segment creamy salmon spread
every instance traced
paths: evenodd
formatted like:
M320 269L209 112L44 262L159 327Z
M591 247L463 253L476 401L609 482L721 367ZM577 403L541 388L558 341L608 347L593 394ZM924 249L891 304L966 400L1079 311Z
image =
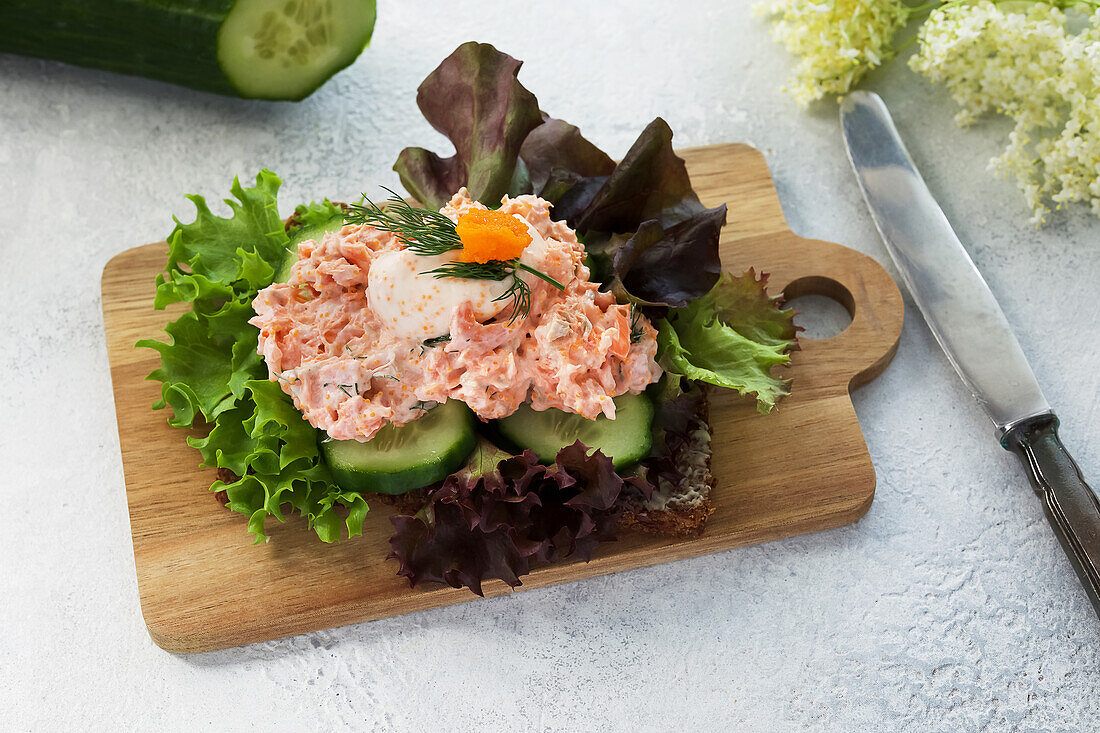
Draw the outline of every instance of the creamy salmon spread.
M631 309L589 279L584 247L565 223L550 220L548 202L530 195L504 199L500 211L522 218L533 236L519 260L565 285L562 291L534 275L522 273L531 290L528 315L512 319L512 299L502 298L510 282L436 277L425 272L455 259L451 254L420 257L402 246L392 234L364 225L349 225L320 239L301 243L288 280L260 291L253 304L256 315L250 322L260 329L258 352L264 356L271 380L278 380L308 421L335 439L369 440L382 426L412 422L437 403L457 398L483 419L503 418L528 401L535 410L554 408L588 417L615 417L614 396L640 392L662 375L656 363L656 330L639 314L632 339ZM440 212L455 221L470 208L485 208L461 189Z

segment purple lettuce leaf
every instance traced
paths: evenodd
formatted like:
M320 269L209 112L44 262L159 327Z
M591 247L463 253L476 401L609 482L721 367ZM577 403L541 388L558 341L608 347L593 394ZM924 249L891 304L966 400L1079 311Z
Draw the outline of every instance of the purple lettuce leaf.
M428 494L425 504L415 515L398 515L391 518L395 529L388 558L399 560L399 575L407 578L412 586L425 582L441 582L456 588L464 587L481 596L484 581L497 578L514 587L521 585L520 576L528 574L534 564L551 562L575 555L587 561L600 543L615 540L614 531L625 505L624 481L613 469L609 458L578 443L560 451L553 466L541 466L531 451L513 457L483 440L465 467Z
M464 184L480 202L493 206L506 194L535 193L553 204L552 217L566 221L589 246L598 270L619 296L638 304L680 307L712 289L719 273L718 236L725 219L725 208L706 209L695 194L684 162L672 149L673 130L659 117L646 126L619 164L582 136L577 127L539 112L537 99L516 80L521 62L487 44L467 43L460 46L424 80L418 91L417 103L430 123L452 141L457 153L448 159L418 147L403 150L395 166L407 191L429 208L439 208Z
M606 179L615 168L615 163L609 156L583 137L577 127L559 119L546 118L544 122L533 130L523 142L520 152L521 159L525 165L532 192L554 204L581 180L596 178Z
M633 236L616 249L612 257L612 272L628 294L650 305L661 304L677 309L710 291L718 281L721 271L719 251L719 235L726 218L726 206L722 205L713 209L706 209L671 227L663 228L657 220L645 221Z
M664 120L658 116L645 128L623 158L575 219L575 228L581 232L634 232L644 222L654 219L667 228L686 220L705 209L694 192L684 162L672 149L672 130ZM563 217L560 210L556 216Z
M425 206L438 210L461 186L466 186L473 198L489 205L496 205L508 191L514 175L521 146L528 134L543 122L537 100L516 78L522 63L488 44L469 42L460 46L437 67L418 88L417 104L430 124L451 140L457 153L446 159L422 148L407 148L402 151L394 167L406 189Z
M620 163L607 175L602 168L587 176L573 174L573 178L548 178L546 188L569 185L563 192L552 191L558 197L551 215L574 226L588 248L598 279L608 283L619 298L640 305L679 308L708 292L717 282L721 269L718 247L720 232L726 217L725 205L708 210L693 192L684 161L675 154L672 145L672 132L665 121L658 117L644 129Z

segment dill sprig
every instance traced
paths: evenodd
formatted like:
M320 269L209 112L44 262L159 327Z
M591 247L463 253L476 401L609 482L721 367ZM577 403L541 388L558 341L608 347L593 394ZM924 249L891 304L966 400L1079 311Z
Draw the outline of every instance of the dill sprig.
M513 308L508 321L509 326L519 317L526 317L530 309L530 299L531 291L529 285L513 271L511 285L502 295L494 299L494 302L505 300L511 298L513 303Z
M513 308L507 324L512 324L517 318L526 316L530 309L530 286L517 274L516 269L531 269L520 266L514 261L492 261L485 263L452 262L425 272L437 278L450 277L498 281L510 277L511 283L506 291L492 301L495 302L513 299ZM548 279L560 289L565 289L559 284L543 275L544 279Z
M425 347L434 347L449 342L451 338L450 334L445 334L443 335L427 339L422 342Z
M391 194L384 207L376 204L364 194L364 204L350 204L344 215L344 222L354 224L367 224L379 230L393 233L399 242L415 254L423 256L439 255L462 247L462 243L457 233L454 222L443 214L426 209L412 207L391 189L382 187Z
M644 334L644 327L641 320L642 315L635 304L631 303L630 310L630 335L629 339L631 344L636 344L641 340Z
M392 190L382 187L392 196L380 207L363 194L364 203L349 205L344 216L345 222L353 224L367 224L379 230L393 233L399 242L415 254L422 256L434 256L462 248L463 244L451 219L437 212L411 206ZM531 288L518 274L519 270L531 273L559 290L564 290L564 286L552 277L521 262L518 258L510 260L492 260L483 263L454 261L423 273L439 278L447 277L501 281L511 277L510 287L493 302L510 299L514 300L509 325L520 317L526 317L530 309Z

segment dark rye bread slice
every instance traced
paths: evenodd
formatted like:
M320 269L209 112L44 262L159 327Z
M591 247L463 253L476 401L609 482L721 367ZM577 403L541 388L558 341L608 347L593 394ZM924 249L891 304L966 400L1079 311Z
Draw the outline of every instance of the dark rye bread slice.
M711 494L715 481L710 469L711 461L711 430L708 418L707 403L704 397L696 414L689 423L686 438L671 457L674 468L681 478L676 483L662 476L656 476L656 487L649 501L636 494L620 520L619 528L623 530L638 529L649 533L682 537L693 537L703 534L708 517L714 511L711 501Z

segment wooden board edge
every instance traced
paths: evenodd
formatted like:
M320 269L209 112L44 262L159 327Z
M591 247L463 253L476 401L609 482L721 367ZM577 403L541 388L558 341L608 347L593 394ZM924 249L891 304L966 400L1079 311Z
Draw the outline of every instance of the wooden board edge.
M829 339L813 339L820 349L854 365L847 386L849 392L877 378L893 360L899 347L905 319L905 305L900 289L885 267L872 256L844 245L826 240L805 238L794 235L803 247L828 254L819 258L812 268L814 274L798 274L781 285L782 296L789 301L807 295L822 295L840 303L848 312L852 320L844 330ZM852 340L864 341L858 350L853 348ZM820 354L819 358L830 359L830 355ZM861 360L854 357L857 352L864 356Z
M774 524L719 546L705 536L698 538L669 538L667 543L656 547L653 562L630 563L632 556L604 556L599 554L590 562L568 561L538 568L524 577L522 586L513 589L497 579L483 585L484 598L493 598L662 565L840 528L856 523L866 515L873 503L877 480L870 454L865 450L861 458L860 470L865 474L854 477L853 482L862 484L860 492L835 511L798 522ZM175 619L158 619L149 615L139 580L139 594L143 619L151 640L164 651L175 654L197 654L230 649L327 630L477 601L483 599L465 589L442 587L427 589L424 598L433 597L423 607L395 613L370 613L352 605L337 611L333 618L333 607L288 618L284 617L262 626L242 627L224 627L215 635L199 623L190 633L181 633ZM604 550L613 550L615 546L608 544Z

